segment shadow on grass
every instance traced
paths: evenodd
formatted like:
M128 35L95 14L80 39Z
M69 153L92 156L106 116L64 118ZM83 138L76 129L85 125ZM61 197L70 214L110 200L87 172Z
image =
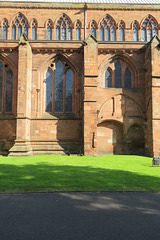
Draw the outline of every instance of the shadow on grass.
M79 167L65 165L63 166L58 166L48 165L44 163L39 163L41 164L33 165L16 166L14 165L0 164L0 192L10 192L41 191L160 191L160 178L156 177L143 175L139 175L136 173L120 170L114 170L98 168L87 167L77 166Z

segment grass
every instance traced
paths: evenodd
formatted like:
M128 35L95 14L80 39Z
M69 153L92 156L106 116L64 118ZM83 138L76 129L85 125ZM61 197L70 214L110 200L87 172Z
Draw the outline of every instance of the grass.
M149 167L153 164L151 158L136 156L117 156L89 157L65 156L46 156L40 156L21 158L23 157L14 158L0 157L0 192L37 192L41 191L45 192L52 191L160 191L160 167Z

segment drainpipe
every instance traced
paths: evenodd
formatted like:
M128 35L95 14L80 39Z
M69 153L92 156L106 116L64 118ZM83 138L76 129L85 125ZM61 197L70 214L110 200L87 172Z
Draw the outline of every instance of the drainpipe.
M85 2L84 7L84 41L86 38L86 32L87 18L87 5Z

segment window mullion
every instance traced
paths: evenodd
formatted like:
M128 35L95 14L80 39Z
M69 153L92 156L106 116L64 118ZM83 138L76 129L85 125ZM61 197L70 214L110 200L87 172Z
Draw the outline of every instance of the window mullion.
M2 84L3 82L2 91L2 113L6 111L4 111L5 109L5 70L3 66L3 79Z
M124 65L122 61L122 87L123 89L125 85L124 84Z
M55 109L55 71L53 72L52 83L52 113L54 113Z
M65 113L65 109L66 97L66 74L65 65L63 62L63 113Z

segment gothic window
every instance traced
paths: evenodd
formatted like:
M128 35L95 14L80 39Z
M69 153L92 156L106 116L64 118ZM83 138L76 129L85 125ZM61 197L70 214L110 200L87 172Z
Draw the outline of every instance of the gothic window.
M48 20L47 25L47 40L52 40L52 34L53 22L50 20Z
M119 41L124 41L125 39L124 28L125 30L125 25L123 21L122 20L119 24Z
M118 60L115 64L114 75L114 82L115 88L122 88L122 66L120 62Z
M33 18L32 25L32 40L37 40L37 21L34 19Z
M115 22L111 17L107 15L105 18L103 18L100 24L99 35L99 40L102 41L115 41L116 39L116 26Z
M158 34L158 25L155 19L150 15L143 21L141 28L141 41L150 41L154 35Z
M46 73L46 102L45 111L51 113L72 113L73 111L73 73L72 71L66 63L59 61L55 63L55 69L53 70L49 68Z
M76 40L81 40L81 24L79 20L76 22Z
M130 70L128 69L130 68L126 68L124 76L124 87L127 88L132 88L132 75Z
M20 13L14 18L14 20L12 22L12 40L14 40L19 39L22 33L24 32L28 38L28 22L26 18Z
M0 112L3 113L11 113L12 111L12 101L13 83L13 73L11 69L9 68L7 64L2 64L4 63L0 62Z
M105 73L105 88L113 88L111 87L118 88L128 88L128 89L132 88L132 73L129 66L124 62L120 60L116 60L118 61L111 63L111 69L110 67L108 68L107 69ZM111 70L114 69L114 71Z
M96 39L96 32L97 26L95 21L93 20L91 23L90 28L91 33Z
M133 41L138 41L138 32L139 26L137 21L134 21L133 24Z
M57 20L56 29L56 40L72 40L72 24L69 18L64 14L59 18L58 22Z
M8 20L6 19L4 19L2 23L2 29L3 39L6 40L7 40L8 30Z
M107 69L105 73L105 88L111 88L112 86L112 73L110 69Z

